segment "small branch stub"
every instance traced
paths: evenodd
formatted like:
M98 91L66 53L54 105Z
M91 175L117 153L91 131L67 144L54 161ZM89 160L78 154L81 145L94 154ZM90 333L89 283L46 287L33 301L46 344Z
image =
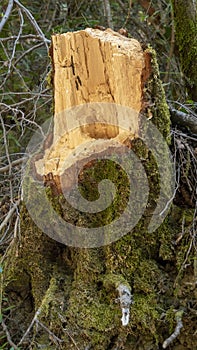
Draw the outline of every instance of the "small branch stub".
M130 312L130 306L133 302L132 297L130 290L127 285L121 284L120 284L117 289L119 293L119 298L120 304L122 311L122 319L121 317L122 324L123 326L127 326L129 322Z

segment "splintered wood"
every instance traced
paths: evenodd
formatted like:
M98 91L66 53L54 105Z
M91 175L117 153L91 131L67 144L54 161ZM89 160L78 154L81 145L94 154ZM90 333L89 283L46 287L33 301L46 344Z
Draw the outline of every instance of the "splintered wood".
M86 30L58 35L52 36L52 56L54 67L54 86L55 108L55 115L65 109L82 103L95 102L112 102L128 106L139 111L141 106L141 76L144 65L144 60L143 51L138 41L127 38L109 29L105 31L87 28Z
M142 108L143 92L143 73L146 68L144 53L138 41L123 36L109 29L104 31L89 28L76 32L53 35L52 40L51 54L53 69L54 107L54 123L52 144L45 151L44 157L36 163L37 172L41 175L46 175L50 172L54 175L60 175L67 169L83 159L91 157L91 154L100 154L108 149L118 148L117 143L126 144L129 140L138 136L139 130L139 113ZM115 106L128 106L132 112L128 121L128 115L124 116L124 112ZM107 144L104 140L108 140Z

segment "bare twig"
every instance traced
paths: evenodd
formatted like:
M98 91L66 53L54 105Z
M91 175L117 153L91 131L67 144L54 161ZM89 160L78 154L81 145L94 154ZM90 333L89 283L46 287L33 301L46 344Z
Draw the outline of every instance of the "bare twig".
M192 141L197 141L197 137L193 137L189 135L188 135L185 133L175 130L173 130L173 133L176 135L184 137L185 139L194 140Z
M56 341L61 342L63 341L59 338L45 326L42 322L38 320L38 317L42 311L42 304L41 306L36 312L30 324L25 333L18 344L19 347L22 344L29 333L34 325L35 324L40 325L48 334L52 336L52 338Z
M19 71L18 71L14 65L13 64L13 68L21 80L21 83L24 88L28 91L29 89L23 77ZM4 53L7 59L7 62L11 61L10 60L10 58L6 49L4 46L2 41L0 41L2 47L4 51ZM9 74L8 70L5 75L5 77L1 85L2 86L4 85L6 81L9 76L8 72Z
M191 251L193 246L194 246L195 235L196 234L192 235L190 242L189 247L187 251L186 256L183 263L182 264L177 276L174 283L174 288L176 288L179 277L182 271L185 267L186 266L186 262L187 262Z
M164 208L159 214L161 217L169 207L169 206L173 201L177 192L179 186L180 178L180 171L178 171L178 178L176 182L176 189L175 187L174 192L172 196L167 202Z
M37 319L37 318L41 312L41 306L36 312L29 326L23 336L18 344L19 347L24 341L27 336L31 330L34 324Z
M10 346L16 350L18 350L18 348L12 340L10 334L6 325L3 319L2 318L1 325L2 323L2 327L6 335L7 339L8 342Z
M20 26L18 34L14 43L12 54L9 64L8 73L8 75L11 68L12 62L15 56L16 48L16 44L17 46L20 37L22 33L24 23L24 19L21 11L20 8L18 9L20 20Z
M54 5L55 8L54 9L52 18L49 24L48 31L48 33L51 29L53 25L53 24L58 12L58 8L60 4L61 3L55 2L55 7ZM46 14L47 16L47 11Z
M62 329L64 330L71 340L75 346L77 350L80 350L77 345L77 344L74 339L71 335L66 328ZM66 322L66 321L62 315L60 314L58 314L60 319L62 322Z
M34 41L41 40L40 36L39 35L29 34L27 35L21 35L19 39L22 40L30 40ZM9 41L14 40L18 37L17 36L13 36L15 35L3 38L0 38L1 43L2 42L6 42Z
M24 21L22 13L19 7L18 13L19 11L20 21L20 26L18 34L14 43L11 57L9 60L9 63L7 73L4 80L3 81L0 87L2 87L4 85L8 78L10 76L12 63L15 56L16 48L17 44L19 40L20 35L22 34L22 30L24 23Z
M153 6L152 5L152 1L148 0L138 0L139 3L149 16L153 16L155 12L155 10Z
M140 22L139 20L134 17L136 16L131 15L131 22L133 22L136 26L137 27L143 32L147 35L148 35L148 31L149 31L148 27L144 27ZM127 22L128 15L128 11L125 6L125 4L121 1L123 0L117 0L117 2L127 17L126 20ZM125 27L125 23L126 23L125 21L124 25Z
M3 28L9 17L13 7L13 0L9 0L9 2L5 13L0 23L0 33Z
M24 341L27 336L31 330L34 324L38 325L39 323L49 334L53 335L54 339L61 341L61 340L54 335L51 331L38 320L38 316L42 313L45 305L47 302L47 304L51 302L53 293L52 294L52 289L54 293L54 278L52 278L49 286L42 301L40 306L36 312L30 324L25 333L18 344L19 347Z
M74 339L69 332L65 329L64 330L70 338L73 343L75 346L77 350L80 350L76 343Z
M171 31L171 36L170 47L168 59L167 61L166 72L164 79L164 83L167 84L169 82L170 70L172 59L174 51L175 40L175 36L174 19L174 13L171 9L172 24Z
M182 108L188 112L188 114L190 114L197 118L197 115L192 108L189 107L188 104L181 103L180 101L168 100L167 100L169 104L170 107L173 107L171 106L175 104L176 105L177 105ZM197 108L197 102L195 102L191 105Z
M13 96L11 95L16 96L14 95L23 96L21 95L25 96L27 95L34 96L30 98L33 99L34 97L39 95L40 97L40 92L38 93L39 92L30 91L20 92L22 91L18 92L17 91L13 92L15 91L11 92L0 93L0 96L10 96L8 95ZM19 103L8 105L1 103L0 102L0 107L1 105L7 107L9 109L15 107L13 106L17 106L21 103L19 101ZM50 88L46 88L46 89L42 91L42 97L51 97L51 95L47 94L44 93L50 90ZM24 100L21 102L24 103ZM27 100L30 101L30 99Z
M49 335L51 335L52 338L56 341L60 343L64 341L63 340L59 338L52 332L41 322L37 319L36 318L36 323L42 327Z
M15 160L8 165L5 166L0 168L0 173L4 173L8 171L9 171L11 165L11 169L12 168L22 163L23 163L23 162L26 158L24 157L16 160Z
M5 125L3 119L1 115L0 117L1 122L2 126L3 132L4 145L6 153L7 158L9 165L9 175L11 175L11 163L8 147L6 133Z
M175 330L171 335L170 337L166 339L163 343L163 349L165 349L179 336L182 326L183 328L182 318L183 314L183 310L180 310L176 312L175 316L177 324Z
M20 203L20 199L15 203L14 204L12 208L11 208L3 221L0 226L0 232L3 228L9 221L15 211L16 209L17 211L18 206Z
M14 229L14 238L18 237L17 236L17 232L18 230L20 235L20 220L19 215L18 215L15 222Z
M50 40L47 39L41 29L37 23L35 19L29 10L17 0L14 0L14 2L19 6L17 7L21 8L26 15L27 17L28 18L35 29L40 37L44 42L48 50L48 45L46 44L50 44Z
M113 24L111 12L111 8L110 5L109 0L103 0L104 7L105 11L105 13L107 20L107 24L109 28L113 29Z
M132 4L132 0L129 0L129 5L126 19L123 25L123 28L126 27L131 17L131 12Z
M9 166L9 175L11 175L11 162L9 152L7 140L5 125L3 119L1 115L0 114L0 118L2 126L3 132L3 136L5 151L7 158ZM11 181L9 181L10 193L11 200L13 203L13 190Z
M44 45L43 41L42 43L40 43L32 47L31 47L20 56L15 62L15 67L21 59L32 51Z

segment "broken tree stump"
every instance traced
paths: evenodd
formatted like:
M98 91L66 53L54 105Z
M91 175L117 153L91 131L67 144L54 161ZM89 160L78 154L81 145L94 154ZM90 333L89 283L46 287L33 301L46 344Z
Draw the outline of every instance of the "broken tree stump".
M114 162L119 163L119 158L123 157L131 147L131 141L140 136L140 113L146 104L144 96L144 90L145 84L151 72L150 55L144 52L140 44L134 39L127 38L109 29L103 31L89 28L81 31L52 36L52 43L50 52L53 68L52 77L54 92L54 107L53 130L49 138L45 142L41 155L37 155L35 163L36 175L42 177L46 186L50 186L53 190L53 194L62 193L66 194L66 204L61 204L64 208L63 218L73 224L73 216L79 226L87 225L91 227L99 227L111 222L113 217L119 217L126 207L130 194L130 187L126 173L132 177L130 168L144 178L142 164L134 157L123 161L126 166L126 172L124 176L117 164L112 170L106 160L112 157ZM134 217L136 211L139 212L134 223L138 221L145 207L147 196L147 185L141 178L142 200L136 197L130 201L127 214ZM123 182L128 184L124 194L115 196L115 189L106 181L104 187L98 188L102 176L110 179L117 187L122 188ZM107 208L112 201L117 202L110 214ZM116 170L122 180L113 179L111 174ZM117 227L112 228L113 232L124 223L117 221ZM98 176L94 181L91 172L96 172ZM127 223L127 232L130 228L128 218L123 222ZM134 202L141 202L134 210ZM103 217L94 214L102 211ZM86 200L80 199L80 193L84 196ZM101 165L99 175L98 164L99 160ZM76 195L78 184L80 191ZM132 187L137 187L136 180ZM85 232L80 241L85 239ZM89 213L88 218L83 212ZM113 237L119 238L114 232ZM107 239L106 244L112 241ZM92 184L90 189L88 183ZM133 213L130 207L133 206ZM98 239L103 243L103 239ZM93 246L98 243L94 242Z
M66 235L63 226L63 222L59 222L57 215L52 219L57 225L49 236L54 237L54 230L59 236L55 238L65 244L72 245L94 247L109 243L120 238L120 227L122 227L122 235L130 230L139 220L147 204L149 188L147 177L139 156L127 151L133 149L133 141L138 139L149 126L143 125L145 120L155 119L160 126L161 132L165 137L169 133L169 114L158 74L154 52L150 50L143 50L139 42L108 29L104 31L89 28L81 31L52 36L52 43L50 51L53 69L52 80L54 91L54 106L53 129L43 144L42 148L32 160L35 177L43 179L45 186L51 187L53 195L64 194L65 200L61 200L62 216L65 221L80 227L75 237L73 229L69 227L69 239L61 237ZM153 148L153 154L160 163L159 169L161 186L166 187L155 216L164 209L166 199L171 193L165 184L165 174L170 175L163 171L166 150L163 151L162 138L150 121L150 132L145 131L144 143ZM50 232L51 228L43 226L43 222L49 224L50 219L44 219L35 221L44 232ZM87 238L87 231L81 227L96 228L92 232L92 236ZM41 200L43 207L48 206L44 192ZM115 217L118 221L107 231ZM97 227L104 227L102 232L98 233ZM31 202L30 206L34 208L34 202L31 195ZM159 196L159 185L157 191L155 198ZM34 210L32 216L39 216ZM159 155L157 148L161 148ZM162 222L162 216L158 222Z
M110 30L103 31L87 29L77 32L52 36L51 56L53 68L54 108L53 127L50 134L39 147L37 133L32 143L32 156L29 163L24 199L28 212L24 206L21 211L21 238L12 248L10 261L5 268L6 290L17 296L18 303L6 322L21 320L19 329L10 335L20 340L32 320L44 328L32 327L27 343L33 340L37 347L54 347L51 341L58 341L62 349L69 350L76 346L80 349L108 350L114 348L158 349L171 333L170 326L174 319L174 310L195 301L195 290L190 280L194 282L194 274L190 264L190 274L182 270L184 281L177 266L185 265L185 253L188 248L188 239L181 239L182 249L178 254L172 242L181 231L184 217L181 211L176 211L160 226L160 211L154 215L162 190L164 195L162 199L163 209L167 208L166 203L171 197L166 196L168 180L164 184L168 159L164 157L160 142L163 134L165 141L169 135L170 127L169 113L160 80L154 51L150 49L144 51L136 40L126 38ZM184 332L179 335L181 344L194 348L195 340L193 332L196 322L183 316ZM94 205L104 193L98 188L103 179L110 179L115 185L100 205L100 211L96 211ZM69 201L77 198L76 208L81 199L72 194L77 179L79 191L89 204L86 211L72 207ZM149 189L147 204L141 214L139 206L141 197L136 194L139 187L144 194L143 181L146 176ZM160 133L158 138L155 129L151 126L149 138L143 141L142 114L147 121L146 128L154 122ZM152 216L158 221L157 230L149 230L149 223ZM127 210L130 193L134 195L134 213L132 207ZM117 222L125 213L124 222L113 228L113 221ZM77 229L77 233L68 226L65 231L64 221ZM128 186L130 168L132 172L132 186ZM138 224L131 226L129 220L134 217ZM124 163L125 149L129 150L129 155ZM98 239L102 227L104 234ZM128 221L129 225L126 231L124 225ZM107 205L112 196L112 204ZM135 159L130 151L136 153ZM154 153L156 146L159 154ZM159 155L160 164L156 164ZM47 188L43 187L43 178ZM101 206L107 203L106 209ZM117 163L122 158L123 163Z
M43 159L37 162L36 166L38 174L43 175L52 174L56 176L62 174L66 158L76 149L90 142L93 154L95 153L94 140L96 149L100 152L106 151L106 147L113 147L116 141L125 144L139 135L140 113L144 106L144 94L143 90L145 81L150 74L150 57L145 53L137 40L127 38L109 29L103 31L89 28L81 31L52 36L52 44L50 52L53 66L54 108L54 118L53 141L51 147L46 150ZM127 106L133 110L132 116L125 121L127 129L121 126L120 116L124 120L124 116L117 115L117 111L112 104ZM102 105L96 108L89 106L89 110L85 112L88 103L100 103L109 103L108 108L109 116L103 117L106 111L102 112ZM112 140L105 146L97 141L103 139ZM80 106L86 104L85 108L71 109L75 106ZM91 150L87 157L90 157ZM70 114L68 117L68 109Z

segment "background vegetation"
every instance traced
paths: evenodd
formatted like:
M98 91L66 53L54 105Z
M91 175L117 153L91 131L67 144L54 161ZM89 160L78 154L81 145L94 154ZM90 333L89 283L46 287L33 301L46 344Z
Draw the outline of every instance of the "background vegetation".
M156 50L160 70L160 74L172 118L171 136L172 140L171 145L177 176L177 185L174 203L184 208L192 208L192 222L187 230L189 247L185 254L185 265L193 246L196 251L196 226L197 192L196 184L197 172L197 140L196 63L197 52L196 35L196 2L191 0L183 1L157 0L119 0L115 1L99 0L73 0L63 1L59 0L35 1L2 0L0 6L0 29L1 33L0 46L0 182L1 189L0 196L0 250L1 258L0 271L2 275L2 268L7 252L13 241L20 233L19 206L21 199L21 173L27 143L35 129L52 115L53 103L52 91L50 85L50 60L48 54L51 34L80 30L88 27L103 26L115 29L126 28L129 36L137 39L144 45L150 45ZM3 320L0 335L3 339L1 349L7 349L13 346L6 324ZM0 295L0 316L5 315L4 320L10 317L9 311L12 307L2 295L2 289ZM181 22L182 17L186 17L186 23ZM182 239L181 233L178 239ZM183 220L183 231L185 224Z

